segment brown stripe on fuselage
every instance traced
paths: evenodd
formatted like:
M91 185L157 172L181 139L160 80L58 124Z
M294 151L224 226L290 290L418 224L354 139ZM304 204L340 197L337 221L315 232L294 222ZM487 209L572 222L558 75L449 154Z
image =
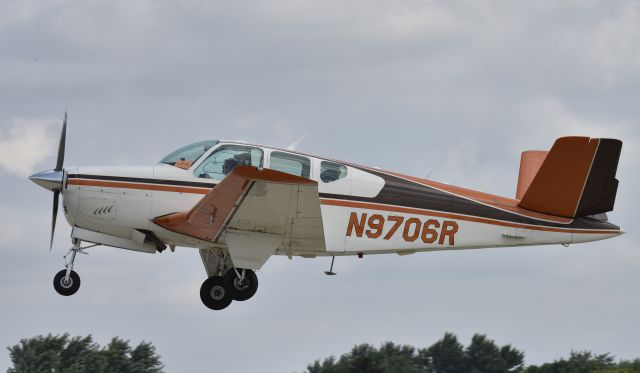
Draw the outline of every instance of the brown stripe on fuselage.
M158 191L171 192L198 194L207 194L212 188L199 188L176 186L153 184L109 181L86 179L74 179L68 178L67 185L89 186L98 187L117 188Z
M552 232L567 233L613 234L619 233L619 230L576 229L566 228L558 228L535 225L521 224L503 221L488 219L480 217L455 214L445 212L425 210L398 206L361 202L343 200L321 199L321 204L324 205L344 207L368 209L383 211L396 212L436 217L461 220L508 227Z
M579 219L566 222L550 222L515 214L508 211L487 205L483 205L474 200L464 198L453 194L448 197L446 193L453 193L441 191L436 186L440 183L428 182L435 186L428 186L418 181L405 180L404 175L400 176L391 175L368 169L366 171L385 177L386 186L378 197L366 198L346 195L320 194L321 200L339 200L348 203L361 203L374 204L418 211L432 211L436 214L466 217L474 217L489 222L503 222L503 225L528 227L535 226L541 226L554 227L565 233L570 228L576 231L603 232L610 232L619 229L614 225L600 221ZM169 184L170 180L136 179L131 178L108 176L111 180L102 180L99 175L69 176L68 185L146 190L168 192L206 195L213 188Z
M562 224L572 223L573 219L536 212L524 209L518 206L518 200L513 199L476 191L469 189L418 178L386 171L385 173L416 183L446 192L462 198L465 198L475 202L487 205L491 207L520 215L529 218L541 220L545 220Z

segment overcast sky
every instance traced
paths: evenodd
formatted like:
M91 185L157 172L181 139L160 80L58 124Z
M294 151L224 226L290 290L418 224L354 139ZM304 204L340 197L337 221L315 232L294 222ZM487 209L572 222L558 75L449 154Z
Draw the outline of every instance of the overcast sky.
M527 363L539 363L567 355L573 349L612 353L621 358L640 358L640 221L637 217L640 164L640 2L611 0L451 1L150 1L0 1L0 254L0 347L12 345L25 337L49 333L91 334L102 344L114 336L154 342L169 372L221 371L301 372L316 359L347 352L354 344L390 341L422 347L432 344L447 331L458 334L465 343L477 332L526 351ZM239 139L284 147L306 133L299 150L424 177L435 168L430 178L511 197L515 194L520 151L547 148L563 134L622 138L624 145L618 176L621 182L615 211L609 218L629 232L623 237L593 244L419 254L407 257L389 255L336 259L336 277L323 275L331 260L272 257L260 273L260 290L250 302L234 302L226 311L214 312L203 307L197 294L205 275L197 250L185 248L154 255L98 247L75 262L83 284L78 294L67 299L55 294L51 282L69 245L70 228L60 215L53 253L48 251L52 195L24 178L32 172L53 168L61 120L66 108L69 112L66 165L97 164L151 164L184 144L208 138ZM0 353L0 371L10 365L7 351Z

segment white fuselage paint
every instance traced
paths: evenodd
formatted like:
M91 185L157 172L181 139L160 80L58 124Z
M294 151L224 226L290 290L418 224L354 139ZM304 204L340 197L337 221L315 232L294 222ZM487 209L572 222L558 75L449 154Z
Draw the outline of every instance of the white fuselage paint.
M448 250L510 246L579 243L605 239L620 235L621 231L584 232L560 228L548 229L535 225L515 225L502 222L452 214L442 218L442 213L426 210L407 212L393 211L393 207L363 203L356 207L335 205L330 198L321 198L321 209L326 251L296 252L286 254L308 256L392 253L406 254L423 251ZM154 166L134 167L77 167L66 169L68 175L94 175L91 180L66 178L63 192L65 216L71 226L127 239L133 238L134 230L151 231L168 245L202 248L220 247L222 245L177 234L160 227L151 221L158 216L190 210L211 188L206 186L171 186L170 181L186 183L208 183L212 186L220 180L198 178L192 173L200 163L196 162L189 170L162 164ZM320 178L320 163L323 159L307 156L311 162L311 179L318 181L318 193L369 198L375 197L385 185L381 177L347 165L347 177L325 184ZM455 233L441 239L442 231L433 227L442 226L445 222L456 227ZM349 235L350 220L354 215L360 219L365 215L360 233L353 226ZM269 168L269 155L272 149L260 146L265 155L264 167ZM204 159L218 147L229 143L222 142L209 150L200 160ZM107 180L116 177L125 181ZM134 179L148 179L143 183ZM100 180L98 176L104 176L106 180ZM391 233L397 223L396 232ZM432 225L425 227L431 221Z

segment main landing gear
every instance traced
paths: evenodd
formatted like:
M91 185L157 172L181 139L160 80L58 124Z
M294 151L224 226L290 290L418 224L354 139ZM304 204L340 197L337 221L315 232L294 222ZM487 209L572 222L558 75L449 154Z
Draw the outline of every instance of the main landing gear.
M77 239L72 239L73 246L64 257L66 263L65 265L66 269L61 270L54 276L53 283L54 288L58 294L65 296L70 296L74 294L79 290L81 282L78 274L73 269L77 253L88 255L84 250L99 245L92 245L84 248L80 247L81 241Z
M258 286L258 279L254 271L250 269L229 268L224 276L213 276L204 281L200 290L200 296L203 303L206 307L215 310L221 310L229 306L233 300L240 301L244 301L249 299L256 293Z

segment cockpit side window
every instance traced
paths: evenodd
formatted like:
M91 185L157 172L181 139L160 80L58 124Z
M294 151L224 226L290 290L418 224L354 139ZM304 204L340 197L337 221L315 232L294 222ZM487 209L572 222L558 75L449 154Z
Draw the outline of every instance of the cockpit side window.
M247 166L262 167L263 161L263 151L257 148L239 145L224 145L217 149L195 169L194 175L201 178L207 178L221 180L226 176L237 166Z
M160 163L187 169L212 147L219 142L211 139L210 141L203 141L188 145L177 150L171 153L162 159Z
M269 168L275 170L306 178L310 178L310 172L311 164L309 158L282 152L272 152L270 158L270 163Z
M343 178L347 176L347 167L344 165L332 162L322 161L320 171L320 178L322 182L326 183L330 183L338 180Z

